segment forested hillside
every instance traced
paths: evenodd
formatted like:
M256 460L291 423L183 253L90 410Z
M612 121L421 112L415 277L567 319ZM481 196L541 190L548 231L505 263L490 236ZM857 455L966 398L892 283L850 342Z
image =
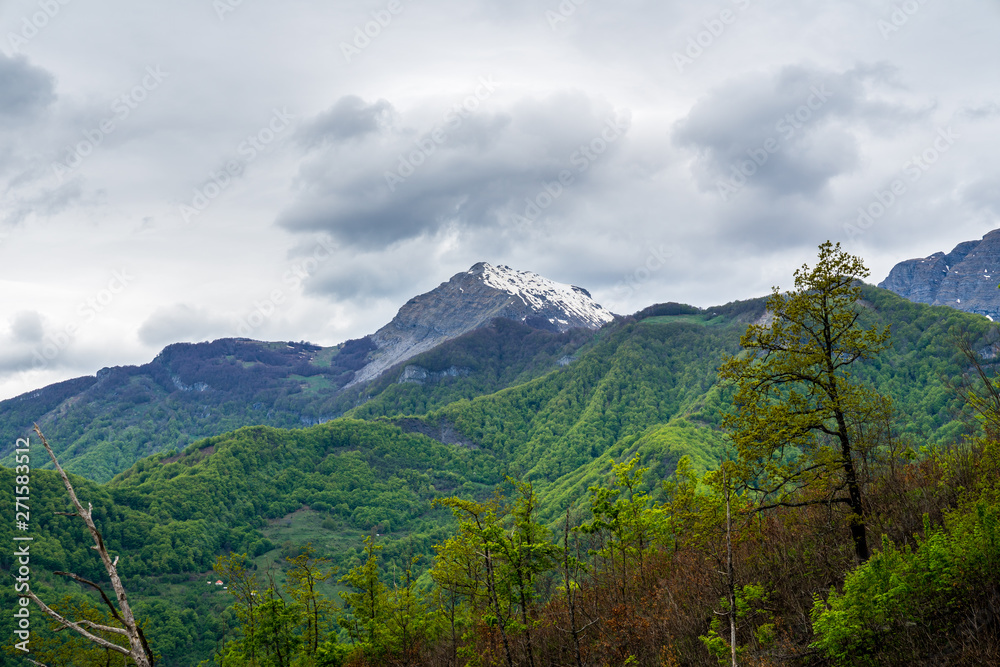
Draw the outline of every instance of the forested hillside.
M271 343L234 339L168 346L150 365L104 369L95 377L79 378L0 402L0 449L8 466L14 440L29 433L34 422L45 428L67 470L104 482L145 456L184 447L198 439L253 425L298 428L327 421L384 394L385 398L366 409L362 416L384 412L417 414L454 400L490 393L552 370L593 337L592 331L576 330L561 334L506 320L499 320L415 358L372 381L343 390L372 347L367 339L351 341L330 349L302 343ZM430 378L402 381L407 367L425 370Z
M721 361L738 351L747 324L768 321L763 299L703 310L671 303L645 310L592 334L547 332L501 320L422 355L368 388L348 417L305 428L246 427L140 460L102 485L74 477L83 501L89 501L122 571L163 665L194 665L244 634L239 603L213 584L220 555L245 554L240 566L258 578L289 638L300 637L288 580L296 558L340 570L318 589L329 601L348 594L345 611L327 613L323 659L316 645L307 664L340 664L355 646L354 664L449 664L479 655L547 658L541 664L574 664L574 641L599 664L620 664L632 654L639 664L712 664L709 620L723 590L702 567L719 555L719 497L702 495L716 481L709 474L732 447L720 427L731 398L716 376ZM993 329L986 318L913 303L867 285L857 306L862 326L891 326L890 347L852 369L854 379L893 399L897 460L871 492L874 524L900 547L892 567L911 568L907 549L948 549L949 540L974 540L940 558L976 558L994 510L992 487L973 481L992 464L993 448L955 449L974 423L961 382L970 365L955 342L962 331L974 350L987 352ZM779 513L738 528L737 549L745 582L748 615L739 635L762 665L782 651L799 651L812 631L810 613L824 630L826 656L846 651L833 616L822 615L855 603L850 588L813 608L813 593L825 592L851 569L851 554L820 511ZM64 567L98 580L103 574L74 519L55 515L67 502L52 473L35 469L31 491L37 588L51 599L82 600L83 591L50 575ZM530 596L470 618L476 604L449 568L462 562L464 541L516 536L544 552L529 577L513 552L497 557L510 576L528 576L519 584L495 583ZM328 379L292 362L322 352L302 345L272 350L278 358L256 359L241 343L220 361L216 350L203 349L218 387L254 386L255 374ZM123 442L108 436L113 417L87 422L51 417L49 440L81 465ZM147 374L121 368L96 381L117 387L105 396L148 396L167 387L147 384ZM53 412L70 393L95 389L82 382L41 392L31 400ZM178 406L205 375L189 372L172 357L161 360L189 390L161 402ZM149 425L151 442L180 442L179 415L168 429ZM366 621L350 596L361 590L380 602ZM166 410L159 399L125 401L117 418L131 410ZM507 618L507 650L489 620L517 611L533 618ZM13 471L3 468L3 496L12 507ZM86 436L61 442L55 434L73 425ZM913 584L905 595L930 597L946 594ZM146 432L136 423L132 453L141 452ZM964 560L951 581L969 585ZM46 634L52 655L68 649ZM255 409L236 402L230 416ZM772 583L797 580L795 591ZM97 464L98 480L112 470ZM10 589L2 603L14 604Z

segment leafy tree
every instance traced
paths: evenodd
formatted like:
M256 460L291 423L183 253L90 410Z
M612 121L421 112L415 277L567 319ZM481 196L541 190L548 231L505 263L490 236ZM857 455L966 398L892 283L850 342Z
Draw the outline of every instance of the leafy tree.
M750 325L740 342L745 352L727 360L720 369L720 377L735 386L735 412L727 414L723 422L734 442L737 454L736 471L748 489L762 498L760 509L803 506L818 503L846 505L850 512L850 528L857 559L864 562L869 557L862 483L859 474L859 458L874 445L859 434L858 424L887 419L888 403L873 390L851 381L851 366L860 360L871 358L888 344L890 329L864 328L860 325L861 312L856 303L862 290L858 280L869 275L861 259L846 253L828 240L819 246L818 264L812 268L805 265L795 272L795 290L783 294L776 287L767 304L771 322Z
M662 529L662 510L651 506L651 498L642 486L643 478L648 468L638 467L639 456L612 466L613 481L611 486L594 486L589 489L591 509L594 518L580 527L584 533L597 534L602 543L596 553L622 601L628 598L628 583L635 575L641 580L645 573L645 566L648 555Z
M261 620L260 604L264 601L260 594L261 587L256 574L247 558L247 554L231 554L219 556L214 566L214 570L226 582L229 593L235 597L233 607L237 617L241 621L242 639L226 645L225 659L243 660L252 665L258 664L257 659Z
M435 501L450 508L459 524L458 535L437 548L438 553L432 575L441 587L460 592L467 597L485 625L498 630L508 666L515 664L515 650L512 639L515 634L524 637L524 664L536 665L532 629L536 622L534 617L538 578L556 563L557 547L550 542L547 529L538 523L536 515L538 500L531 484L508 479L519 495L513 504L508 504L499 492L490 501L483 503L453 497Z
M511 528L504 533L498 546L507 570L506 575L510 582L508 586L512 599L520 611L521 623L520 629L525 635L528 664L533 667L535 663L532 630L534 622L531 617L537 596L537 578L554 564L557 548L549 541L548 530L536 521L538 499L530 482L518 481L508 477L508 482L513 483L519 496L510 510Z
M364 548L365 562L353 568L338 581L343 584L348 584L354 592L341 592L340 595L350 613L343 613L338 620L353 642L360 645L367 656L374 656L384 651L386 622L388 617L387 588L380 579L378 553L383 547L374 543L373 537L369 536L364 538Z
M260 621L258 634L259 654L262 658L259 664L269 667L288 667L302 638L294 635L294 630L301 617L302 607L294 602L290 604L282 597L269 570L269 586L259 607L259 617Z
M419 646L422 639L426 638L430 626L434 621L435 614L430 613L425 594L417 585L417 578L414 574L414 568L421 557L413 556L405 567L401 577L394 577L392 588L388 592L388 619L387 628L390 645L402 655L405 664L410 664L417 659Z
M292 566L286 576L288 594L301 605L306 619L305 648L307 655L313 656L317 653L321 636L327 628L327 616L334 610L334 604L317 591L316 586L333 575L326 558L315 558L315 550L311 543L306 545L298 556L285 558Z
M459 524L458 535L435 547L438 553L432 574L437 582L444 587L462 592L470 601L472 607L488 627L496 628L499 633L508 667L513 667L514 659L510 636L512 619L515 613L510 596L509 581L505 575L502 558L498 552L504 531L502 518L505 510L502 496L498 492L494 498L484 503L453 497L434 501L450 508Z

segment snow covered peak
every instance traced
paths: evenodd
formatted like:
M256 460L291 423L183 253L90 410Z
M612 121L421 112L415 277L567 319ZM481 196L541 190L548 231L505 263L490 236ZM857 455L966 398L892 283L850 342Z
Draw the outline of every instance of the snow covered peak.
M473 266L468 273L479 275L483 284L494 289L506 292L521 299L525 304L540 314L550 313L554 310L561 311L568 316L569 320L553 315L548 318L551 323L562 329L572 320L576 320L572 326L580 326L581 322L586 326L598 328L613 320L614 316L595 301L587 290L576 286L556 282L530 271L518 271L504 265L496 266L483 262Z

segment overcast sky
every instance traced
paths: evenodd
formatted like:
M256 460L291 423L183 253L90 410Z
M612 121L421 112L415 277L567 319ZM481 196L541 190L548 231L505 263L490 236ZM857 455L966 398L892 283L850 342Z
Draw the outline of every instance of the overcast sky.
M993 0L795 0L640 1L636 0L384 0L346 2L235 0L0 0L0 399L112 365L147 363L166 344L234 336L334 344L375 331L407 300L480 261L508 265L588 288L602 304L621 314L664 300L711 306L789 286L794 267L813 260L817 244L829 237L865 258L876 283L900 260L932 254L1000 227L1000 4Z

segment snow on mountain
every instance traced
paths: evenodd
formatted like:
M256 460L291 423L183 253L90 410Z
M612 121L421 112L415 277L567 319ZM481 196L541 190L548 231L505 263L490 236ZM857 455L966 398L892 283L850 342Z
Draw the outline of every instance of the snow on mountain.
M394 319L370 337L376 348L369 355L367 365L356 374L352 385L373 379L390 367L456 337L485 325L497 317L521 321L531 326L560 332L575 328L597 329L613 320L615 316L593 300L590 294L583 288L555 282L529 271L517 271L506 266L495 266L482 262L455 276L431 291L413 298L401 307Z
M486 285L521 298L527 305L540 312L548 308L556 308L583 321L590 323L591 327L597 328L613 320L614 316L599 304L595 302L588 291L579 287L553 281L530 271L517 271L503 265L495 267L484 262L471 268L468 274L475 274L477 267L481 267L480 274L482 282ZM568 320L553 317L549 319L552 324L570 325Z

